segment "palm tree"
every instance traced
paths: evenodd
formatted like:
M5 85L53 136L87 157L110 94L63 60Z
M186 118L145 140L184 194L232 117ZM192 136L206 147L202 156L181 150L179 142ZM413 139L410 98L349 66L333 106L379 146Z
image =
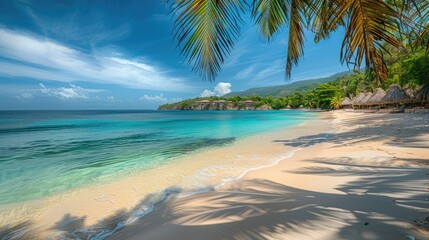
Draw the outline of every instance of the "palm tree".
M385 80L388 72L383 55L387 53L385 45L403 52L403 43L399 35L404 26L408 29L418 29L414 26L419 25L417 40L429 35L427 27L427 11L419 11L428 6L428 0L403 0L400 7L394 4L399 0L242 0L166 0L175 19L173 31L182 53L189 64L193 65L193 71L199 74L203 79L214 81L221 68L222 64L234 48L234 43L239 37L244 15L249 11L257 27L263 36L269 40L284 26L288 31L288 42L286 64L286 78L290 78L292 69L304 54L305 28L315 33L315 42L329 37L330 33L341 27L345 28L345 35L342 43L340 59L342 63L353 64L355 69L360 69L363 64L374 72L377 80ZM406 13L415 14L419 13L425 15L420 17L403 14L400 9L415 9ZM419 19L420 23L414 24L413 19Z
M331 100L331 106L335 109L339 109L341 105L341 104L344 99L341 95L338 94L334 96Z

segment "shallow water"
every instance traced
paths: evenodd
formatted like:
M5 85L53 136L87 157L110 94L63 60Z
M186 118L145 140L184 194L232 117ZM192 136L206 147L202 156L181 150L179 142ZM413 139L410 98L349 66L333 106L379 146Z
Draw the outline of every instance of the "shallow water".
M238 140L261 133L295 125L315 117L317 114L298 111L206 111L202 112L166 111L21 111L11 112L0 112L0 205L37 199L92 184L107 182L144 170L153 170L166 165L174 159L197 151L230 144Z

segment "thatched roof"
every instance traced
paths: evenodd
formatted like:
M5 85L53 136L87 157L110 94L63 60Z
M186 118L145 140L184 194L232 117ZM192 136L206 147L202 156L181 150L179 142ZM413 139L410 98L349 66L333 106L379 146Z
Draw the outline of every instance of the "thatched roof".
M382 100L383 103L396 103L407 102L411 99L409 95L398 85L396 84L394 84L390 86Z
M369 93L366 93L364 98L363 98L359 104L362 105L368 105L368 102L369 100L372 96L373 95L372 92L367 92Z
M365 93L360 93L351 101L353 105L359 105L361 101L362 101L365 96Z
M413 89L407 88L402 89L406 92L406 94L412 98L414 98L416 94L416 93Z
M386 94L384 90L380 88L377 88L375 92L370 98L367 102L368 105L373 105L380 104L382 100Z
M425 102L429 102L429 85L427 86L422 88L416 96L416 98L418 101Z
M347 106L352 105L352 102L351 101L347 96L341 103L342 106Z
M415 98L420 90L421 90L421 86L418 86L418 85L411 87L408 83L403 89L411 98Z

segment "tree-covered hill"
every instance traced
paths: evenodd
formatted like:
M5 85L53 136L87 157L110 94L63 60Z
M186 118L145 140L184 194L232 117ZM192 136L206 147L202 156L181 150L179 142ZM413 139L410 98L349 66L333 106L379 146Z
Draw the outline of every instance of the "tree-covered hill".
M226 95L223 97L227 98L235 96L245 97L254 96L265 97L269 96L274 97L284 97L291 96L296 93L308 92L315 89L318 86L323 83L330 82L338 78L352 73L352 72L348 71L337 73L328 77L322 78L312 79L294 82L287 84L275 86L269 86L265 87L253 88L243 91L239 92L233 92Z

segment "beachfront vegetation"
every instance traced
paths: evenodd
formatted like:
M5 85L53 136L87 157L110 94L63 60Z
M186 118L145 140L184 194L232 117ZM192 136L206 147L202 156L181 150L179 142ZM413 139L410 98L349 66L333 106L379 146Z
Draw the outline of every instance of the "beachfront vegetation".
M417 93L429 88L429 57L423 47L405 52L392 52L392 55L387 58L388 62L389 72L388 78L383 82L371 81L370 72L361 72L357 71L353 74L341 75L334 80L329 82L322 82L315 86L306 87L304 80L300 85L302 88L298 88L294 91L279 97L278 91L275 96L266 96L264 91L249 91L249 94L262 94L258 96L243 96L221 97L199 98L187 100L177 103L162 105L160 109L189 109L200 101L205 99L211 102L221 100L229 101L239 109L244 109L246 100L252 100L254 108L264 105L270 106L272 109L299 108L323 109L327 110L340 108L342 101L346 98L353 99L361 93L376 92L377 88L381 88L387 90L392 84L396 84L413 93Z
M288 33L288 41L286 63L286 77L290 77L293 66L297 65L304 53L305 34L306 30L313 32L315 42L328 38L332 32L340 28L345 29L340 58L341 62L352 66L356 69L360 69L364 64L367 74L366 79L379 84L389 79L388 71L399 71L399 75L405 77L407 73L411 73L415 76L423 72L419 66L427 64L425 56L417 54L414 50L427 45L429 37L428 23L429 15L429 1L425 0L316 0L312 1L294 0L289 1L273 0L167 0L172 10L172 14L175 19L174 30L174 36L178 39L181 52L192 66L194 71L198 73L205 79L214 80L221 69L222 64L234 48L234 43L240 35L241 25L245 22L243 18L249 10L260 33L269 41L282 29L286 29ZM321 98L319 104L325 107L328 103L327 98L332 92L333 86L325 85L326 90L313 92ZM390 52L398 52L406 55L398 54L402 61L400 66L388 66ZM413 62L411 67L407 65L409 60ZM412 55L404 54L411 49Z

